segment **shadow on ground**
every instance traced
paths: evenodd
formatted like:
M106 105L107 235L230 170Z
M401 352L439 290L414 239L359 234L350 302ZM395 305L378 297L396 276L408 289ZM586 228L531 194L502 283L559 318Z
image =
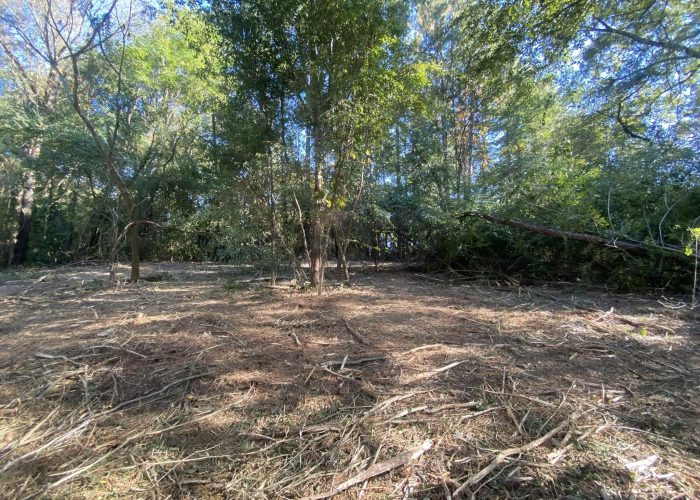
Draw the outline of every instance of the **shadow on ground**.
M0 295L5 307L0 317L0 378L0 481L9 498L40 494L84 498L110 494L127 497L299 497L327 492L348 478L432 439L434 447L418 459L346 490L346 496L444 498L495 460L502 450L526 447L502 458L483 479L463 491L481 498L565 497L578 498L692 496L698 493L697 460L698 332L696 318L681 309L670 309L647 297L595 296L577 289L503 289L445 284L403 271L357 271L351 288L331 282L324 296L286 286L271 288L262 283L239 283L242 271L221 266L160 266L145 269L159 279L117 288L100 285L101 274L89 281L59 274L23 294ZM554 429L560 429L537 446L527 446Z

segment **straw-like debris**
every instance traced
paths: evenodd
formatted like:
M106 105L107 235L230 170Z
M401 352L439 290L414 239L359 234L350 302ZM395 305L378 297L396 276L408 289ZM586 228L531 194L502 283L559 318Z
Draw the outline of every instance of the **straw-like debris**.
M4 342L0 356L0 483L4 496L15 498L39 495L85 498L109 494L127 497L192 495L201 498L326 497L330 496L411 498L504 497L694 498L700 490L700 444L696 435L699 376L697 315L678 301L590 293L578 288L530 288L461 280L454 274L422 276L401 271L357 272L353 287L328 287L325 296L252 282L233 290L225 285L234 268L168 264L156 270L168 278L135 286L106 286L102 270L69 269L37 273L1 292L0 326Z

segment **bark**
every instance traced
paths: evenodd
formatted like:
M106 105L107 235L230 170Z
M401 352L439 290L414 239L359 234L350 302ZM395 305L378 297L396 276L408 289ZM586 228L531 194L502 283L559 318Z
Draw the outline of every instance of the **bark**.
M302 237L302 241L304 250L304 255L306 259L310 263L311 258L309 249L306 228L303 218L303 214L299 203L295 193L293 193L293 197L297 208L300 228Z
M77 253L74 248L73 249L76 233L76 225L75 227L77 205L78 193L76 189L71 192L71 201L69 207L69 228L68 237L65 241L64 246L64 252L70 256L71 260L76 261Z
M336 270L343 274L344 283L349 283L349 272L347 260L347 239L341 236L343 230L338 230L335 224L331 229L331 235L335 243L336 259Z
M378 271L379 256L379 252L380 238L379 234L375 232L374 235L374 239L373 243L374 245L372 249L372 255L374 262L375 272Z
M130 242L131 264L131 283L138 283L140 276L140 240L139 242L138 224L133 223L130 229Z
M274 172L271 159L270 160L270 177L269 181L270 187L270 214L271 246L270 262L271 282L272 287L276 285L277 270L276 241L277 237L276 224L276 211L274 193Z
M22 193L18 201L18 226L13 238L13 243L10 248L9 261L10 266L20 265L26 263L28 255L29 239L32 218L34 187L34 178L31 172L27 176L22 191Z
M322 238L323 226L318 209L315 215L312 228L312 240L310 260L311 274L311 286L320 290L321 282L322 247Z
M344 282L346 284L350 282L349 271L347 259L347 252L345 246L341 243L339 246L339 253L338 258L340 269L342 273Z
M330 232L330 235L333 240L334 244L336 260L336 270L341 271L340 254L341 250L340 247L338 233L336 229L336 225L332 225Z
M317 103L314 104L312 120L314 170L314 187L313 191L314 205L314 211L313 215L311 255L310 263L311 271L311 285L321 292L322 282L322 234L324 230L323 225L322 215L324 204L324 200L322 196L323 182L323 161L321 145L320 114L317 107ZM317 76L314 80L318 80Z
M634 242L619 240L616 238L607 238L586 233L579 233L548 228L544 226L507 219L500 218L478 212L466 212L462 214L462 218L469 217L477 217L490 222L511 227L518 229L548 236L586 242L594 244L607 246L619 249L635 255L647 255L651 249L675 253L683 253L682 249L674 247L650 247L646 245Z

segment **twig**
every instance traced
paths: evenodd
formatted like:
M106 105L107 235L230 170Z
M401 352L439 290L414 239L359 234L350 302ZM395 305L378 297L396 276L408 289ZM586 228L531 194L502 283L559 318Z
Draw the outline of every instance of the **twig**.
M359 382L351 377L343 375L333 371L327 367L323 366L322 369L327 372L342 379L354 382Z
M177 384L194 379L202 377L216 373L212 371L183 378L170 383L159 390L121 403L114 407L101 412L95 415L89 416L73 428L35 450L31 451L20 457L6 464L1 471L6 471L14 465L28 458L37 456L43 451L62 442L83 431L90 423L98 418L106 416L119 410L130 404L155 396L164 392L171 387Z
M351 335L361 344L367 346L371 345L369 341L353 329L349 324L348 320L342 316L339 316L342 321L343 321L346 328Z
M88 261L83 261L79 262L72 262L64 265L52 271L47 274L42 276L36 280L26 289L22 292L22 296L26 295L33 287L40 283L44 282L50 276L59 272L67 267L75 266L83 264Z
M369 415L373 413L377 413L380 411L385 409L395 402L403 400L428 391L418 391L404 394L395 395L377 404L365 413L365 415Z
M557 405L550 402L539 399L538 398L517 393L505 393L497 391L487 390L489 389L479 388L487 393L504 396L509 396L523 398L541 405L546 406L552 408L557 408Z
M393 416L381 422L381 424L386 424L410 414L427 410L429 408L426 406L418 406L420 407L411 408L403 410L399 412Z
M436 375L449 370L467 361L465 360L460 360L447 365L432 371L420 374L414 377L403 382L402 385L404 385L435 376Z
M520 455L540 446L549 440L564 429L573 420L578 419L578 414L574 413L546 434L535 440L522 446L514 448L510 448L502 451L491 461L491 463L467 479L458 489L453 492L453 496L457 496L469 487L479 483L509 457L515 455Z
M420 447L404 452L390 459L371 466L367 469L337 486L332 491L306 498L306 500L320 500L332 497L346 490L355 485L404 465L418 458L431 448L434 443L430 440L426 440Z
M47 486L47 490L58 486L74 479L91 469L127 445L141 438L155 435L159 435L181 427L195 423L215 415L232 408L238 404L246 398L248 394L237 402L194 419L183 423L173 425L166 428L148 432L142 432L128 438L118 446L102 456L86 465L66 472L61 479Z
M81 364L63 355L53 355L45 353L40 352L36 352L35 355L36 357L46 359L60 359L70 363L76 366L82 366Z
M148 359L148 356L142 354L137 352L120 346L104 345L94 345L87 348L89 349L104 348L109 349L120 350L134 355L140 357L144 359Z
M498 407L493 407L477 412L467 415L461 417L460 422L460 423L466 420L477 418L477 417L491 413L495 411L503 408L503 406L496 406Z
M352 360L347 359L330 361L322 363L321 367L330 368L334 366L353 366L375 361L385 361L387 358L384 356L372 356L374 357L369 357Z

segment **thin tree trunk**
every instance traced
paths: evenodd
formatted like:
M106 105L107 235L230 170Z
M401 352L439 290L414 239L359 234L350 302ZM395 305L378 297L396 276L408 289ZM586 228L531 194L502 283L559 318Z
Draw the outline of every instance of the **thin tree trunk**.
M322 234L324 230L322 216L324 201L322 196L323 182L323 162L321 144L320 117L315 106L313 114L313 122L312 129L313 133L314 181L314 188L313 192L314 208L313 218L311 256L310 262L311 270L311 285L321 293L322 281L322 272L321 267L323 263L322 248Z
M277 271L276 241L277 237L276 224L275 190L274 175L274 168L269 143L267 149L267 153L269 168L270 209L269 217L270 221L271 240L270 245L270 263L271 283L272 287L276 285Z
M29 239L32 217L33 201L34 183L33 174L29 173L23 187L21 196L18 205L18 226L13 238L13 244L10 249L9 264L12 266L20 265L26 263L28 255L29 243Z
M321 284L322 247L322 238L323 226L319 211L317 210L315 214L312 229L312 240L310 260L311 272L311 286L320 290Z
M331 230L331 236L334 242L336 255L336 270L342 274L345 283L349 283L349 273L347 261L347 238L342 238L342 231L334 224ZM342 221L341 226L342 228Z
M350 279L347 258L347 247L341 242L338 246L338 262L341 273L342 272L344 283L349 283Z
M293 193L294 200L298 211L299 224L301 229L302 239L304 250L304 255L309 264L311 259L310 255L307 236L303 219L303 214L299 203L295 193Z
M131 264L131 283L138 283L140 276L140 246L138 230L138 224L132 223L130 230L130 242Z
M474 143L474 132L475 120L474 99L473 96L470 100L470 106L468 118L467 141L467 148L466 171L465 181L463 185L463 196L465 200L471 188L473 173L474 153L473 155Z
M340 254L341 250L340 249L338 233L336 229L336 224L332 224L330 231L330 235L333 240L334 244L335 253L336 259L336 270L340 271L341 269Z
M29 239L31 227L34 198L35 179L33 174L30 170L25 177L21 194L18 205L18 224L17 229L12 238L9 252L8 265L20 265L26 263L29 251ZM31 163L39 157L41 149L41 142L35 139L25 150L26 156L30 163Z

